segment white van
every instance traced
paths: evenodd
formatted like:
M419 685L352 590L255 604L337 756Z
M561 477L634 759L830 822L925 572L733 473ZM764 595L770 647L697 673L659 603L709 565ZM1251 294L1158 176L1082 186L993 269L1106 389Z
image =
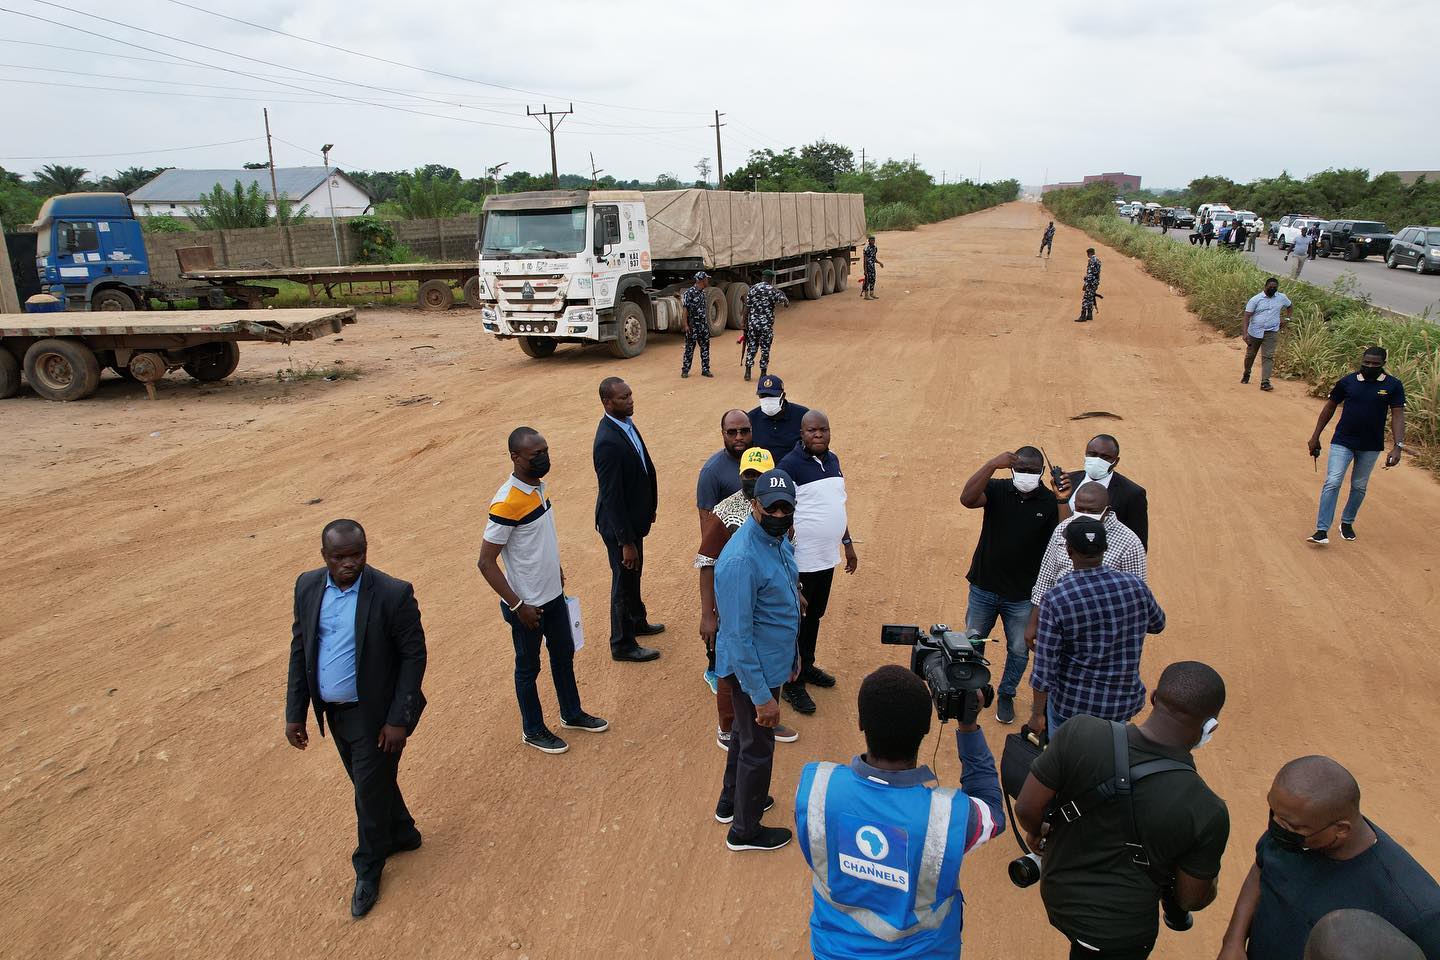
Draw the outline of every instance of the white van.
M1196 211L1197 220L1203 220L1207 218L1214 219L1217 212L1230 212L1230 207L1225 203L1202 203Z

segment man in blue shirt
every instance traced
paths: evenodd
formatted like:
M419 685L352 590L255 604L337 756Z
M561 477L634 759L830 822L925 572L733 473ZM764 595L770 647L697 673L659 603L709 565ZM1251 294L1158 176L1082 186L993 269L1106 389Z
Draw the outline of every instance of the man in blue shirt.
M879 668L862 682L859 694L859 724L866 740L866 752L846 764L807 763L797 788L795 816L802 849L812 872L811 949L817 960L888 955L953 960L959 956L964 905L958 879L965 855L1004 831L1002 795L991 752L976 722L960 722L956 736L961 765L961 789L938 787L929 767L916 765L920 746L929 733L932 703L924 682L909 669L893 664Z
M1398 464L1405 449L1404 386L1397 378L1385 372L1386 349L1376 346L1365 350L1360 369L1336 382L1320 414L1308 445L1311 456L1318 459L1321 448L1321 433L1339 407L1343 406L1340 421L1332 437L1326 477L1321 493L1315 533L1306 539L1312 544L1325 545L1346 471L1352 463L1350 493L1341 516L1341 532L1344 540L1357 539L1353 524L1366 495L1369 477L1384 446L1384 430L1387 411L1390 415L1394 445L1384 462L1387 469Z
M1263 292L1252 297L1247 303L1245 309L1245 341L1247 346L1241 383L1248 385L1256 354L1260 353L1262 361L1262 378L1260 389L1267 392L1273 389L1270 381L1278 336L1291 315L1292 303L1286 295L1278 292L1278 280L1273 276L1265 281Z
M731 746L728 750L722 791L715 812L716 821L732 825L725 843L730 850L775 850L787 845L793 835L787 828L762 826L761 816L774 802L769 795L774 747L774 730L779 721L779 687L798 673L796 637L800 621L798 574L793 548L787 536L792 526L795 503L794 481L783 470L769 470L757 479L750 515L726 544L715 566L715 590L719 615L715 668L731 688L734 711Z

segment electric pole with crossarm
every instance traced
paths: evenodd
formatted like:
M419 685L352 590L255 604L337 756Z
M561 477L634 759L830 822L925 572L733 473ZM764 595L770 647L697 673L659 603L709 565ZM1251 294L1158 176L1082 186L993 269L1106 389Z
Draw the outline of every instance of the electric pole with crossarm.
M527 116L534 117L548 131L552 164L552 177L556 190L559 186L557 159L555 141L555 132L566 116L574 114L573 102L566 111L550 111L547 104L542 104L542 108L538 111L534 111L527 106L526 111Z

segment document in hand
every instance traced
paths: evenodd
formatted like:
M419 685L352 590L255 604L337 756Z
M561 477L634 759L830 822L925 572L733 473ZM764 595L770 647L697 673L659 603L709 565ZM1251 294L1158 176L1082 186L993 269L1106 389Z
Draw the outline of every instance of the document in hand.
M566 596L567 612L571 626L574 649L578 651L582 649L584 644L583 631L583 625L579 600L575 597Z

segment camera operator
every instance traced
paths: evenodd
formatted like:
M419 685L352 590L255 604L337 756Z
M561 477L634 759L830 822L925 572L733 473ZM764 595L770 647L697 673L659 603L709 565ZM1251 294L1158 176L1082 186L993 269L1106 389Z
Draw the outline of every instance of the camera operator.
M1216 728L1226 689L1219 674L1206 664L1187 660L1166 667L1151 698L1153 710L1141 725L1125 724L1131 769L1156 758L1177 761L1190 769L1165 771L1133 780L1129 803L1113 798L1097 803L1082 804L1095 788L1116 776L1112 723L1082 714L1067 722L1033 764L1015 807L1015 816L1034 849L1043 836L1040 892L1051 924L1071 941L1071 960L1142 960L1151 954L1158 931L1156 903L1168 897L1167 914L1203 909L1215 899L1221 858L1228 840L1229 820L1225 804L1195 772L1191 751L1207 743Z
M1002 796L992 754L975 720L981 705L980 691L969 691L956 735L961 765L961 789L934 786L935 776L927 766L917 766L918 752L931 727L932 701L925 682L911 670L888 664L867 676L859 688L859 724L866 741L866 752L845 765L828 762L806 764L797 787L795 810L798 837L814 876L810 947L817 960L891 954L911 958L959 958L964 905L958 881L964 855L1004 831Z

